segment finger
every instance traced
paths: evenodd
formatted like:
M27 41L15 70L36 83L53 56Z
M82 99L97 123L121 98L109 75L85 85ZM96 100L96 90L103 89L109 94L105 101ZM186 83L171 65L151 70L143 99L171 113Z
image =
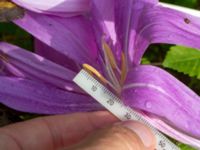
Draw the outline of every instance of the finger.
M148 128L144 125L140 123L136 122L124 122L126 123L122 123L105 128L94 132L83 141L82 141L78 144L67 149L65 150L80 150L78 149L85 150L113 150L153 150L155 149L156 141L154 136L150 129Z
M12 149L19 150L42 150L46 149L50 150L54 150L58 148L65 147L80 141L83 138L88 135L92 131L105 125L108 125L112 123L117 121L117 119L107 112L103 112L83 113L78 113L70 115L63 115L57 116L43 117L28 121L21 123L14 124L0 129L0 149L8 150Z

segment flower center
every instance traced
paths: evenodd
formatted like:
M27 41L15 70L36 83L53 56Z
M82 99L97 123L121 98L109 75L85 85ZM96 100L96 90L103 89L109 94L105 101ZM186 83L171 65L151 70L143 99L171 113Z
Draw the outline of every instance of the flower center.
M122 88L123 85L126 78L127 72L127 62L125 58L125 56L123 52L121 52L121 62L117 63L116 59L111 49L108 44L104 41L102 41L102 48L104 56L104 67L105 73L107 78L106 78L97 70L93 67L87 64L83 64L83 68L89 73L92 75L93 75L101 82L105 85L107 85L111 87L116 93L116 94L120 95Z

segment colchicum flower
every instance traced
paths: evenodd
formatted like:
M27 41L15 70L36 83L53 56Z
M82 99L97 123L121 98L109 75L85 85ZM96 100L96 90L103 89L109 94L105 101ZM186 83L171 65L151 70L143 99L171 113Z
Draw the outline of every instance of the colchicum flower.
M119 96L125 104L141 112L158 128L165 133L185 143L200 147L200 97L195 93L167 72L157 67L149 65L140 65L140 60L148 46L153 43L165 43L182 45L200 49L200 18L195 17L188 14L160 6L157 0L60 0L48 0L33 1L27 0L14 0L12 1L27 9L25 15L22 19L16 20L15 23L30 33L36 38L35 43L35 53L29 52L7 43L0 42L0 62L3 66L3 70L0 74L0 102L10 107L21 111L44 114L55 114L77 112L100 110L105 109L88 95L82 91L73 83L72 79L83 67L97 77L99 81L103 83Z

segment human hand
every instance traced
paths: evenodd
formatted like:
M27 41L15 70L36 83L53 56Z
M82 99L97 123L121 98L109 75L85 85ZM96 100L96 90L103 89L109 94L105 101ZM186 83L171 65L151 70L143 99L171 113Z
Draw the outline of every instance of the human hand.
M43 117L7 126L0 129L0 149L5 150L153 150L155 147L155 138L150 130L145 126L137 122L120 122L116 123L118 120L108 112L102 111L104 112L79 113L68 115L61 115L57 116Z

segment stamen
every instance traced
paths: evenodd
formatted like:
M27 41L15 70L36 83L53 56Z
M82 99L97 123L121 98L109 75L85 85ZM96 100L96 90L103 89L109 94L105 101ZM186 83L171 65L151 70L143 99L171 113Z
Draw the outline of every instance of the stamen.
M83 64L83 68L89 73L92 75L94 75L100 79L104 84L107 84L118 93L120 93L118 91L120 90L116 89L116 88L112 83L107 80L93 67L87 64Z
M107 43L102 39L102 48L104 53L104 57L106 65L105 64L107 72L110 78L110 79L115 86L117 86L118 89L120 89L120 84L115 73L117 73L114 71L118 71L116 72L120 73L120 69L118 67L114 56L111 49Z
M83 64L83 68L89 73L92 75L94 75L100 79L103 83L107 84L108 82L100 73L99 71L98 71L93 67L87 64Z
M104 56L104 62L102 63L105 63L104 66L108 79L106 79L102 76L100 72L99 72L94 68L91 66L87 64L83 64L83 68L89 73L92 75L94 75L104 83L108 85L113 89L117 92L116 93L120 95L121 89L124 82L126 78L127 74L127 62L125 56L125 55L122 51L121 58L121 69L119 69L119 68L114 55L111 49L107 43L102 39L102 49Z
M103 48L104 51L105 49L106 56L107 56L112 67L112 68L117 69L117 64L115 58L111 49L106 42L102 40Z
M112 82L113 86L114 85L116 90L115 90L118 94L121 90L121 86L119 81L113 69L110 63L109 62L108 58L106 57L105 56L105 61L106 63L105 68L106 66L107 73L109 77Z
M127 72L127 64L124 53L122 51L121 58L121 82L120 82L122 86L126 78Z

